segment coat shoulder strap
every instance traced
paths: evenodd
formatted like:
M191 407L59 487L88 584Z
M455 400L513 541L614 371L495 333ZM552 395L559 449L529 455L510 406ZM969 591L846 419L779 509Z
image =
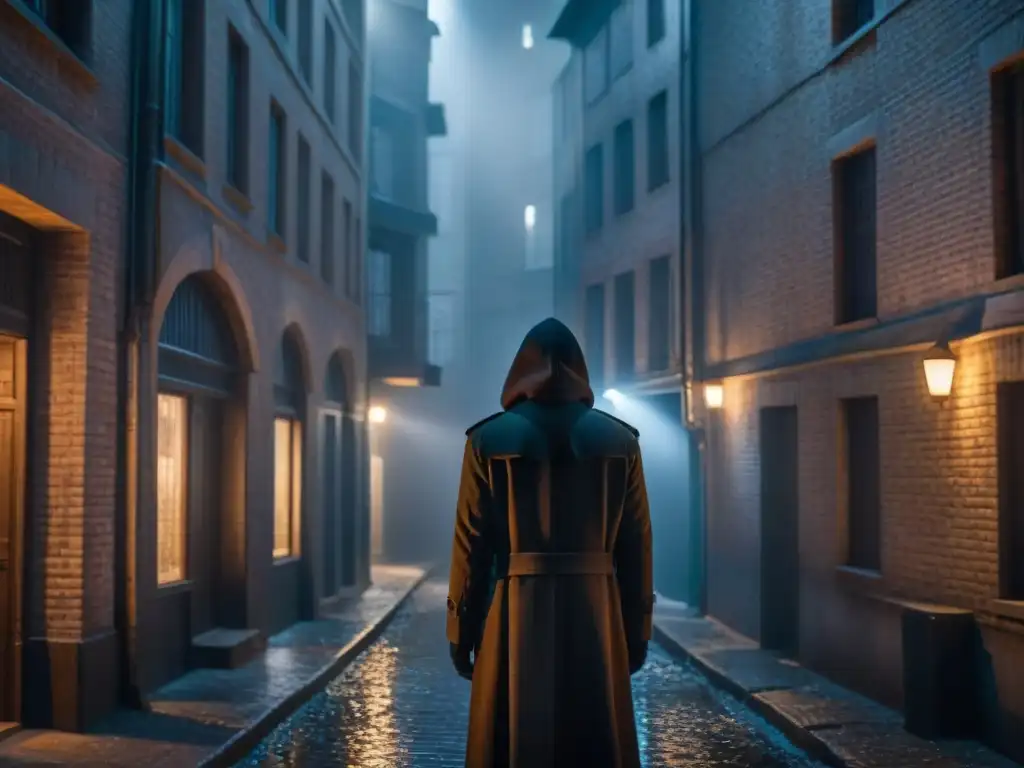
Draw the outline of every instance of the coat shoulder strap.
M639 438L639 431L634 426L602 410L594 408L593 411L617 423L627 429L635 438Z
M468 437L479 428L497 418L505 413L504 411L500 411L486 417L472 425L467 429L465 434Z

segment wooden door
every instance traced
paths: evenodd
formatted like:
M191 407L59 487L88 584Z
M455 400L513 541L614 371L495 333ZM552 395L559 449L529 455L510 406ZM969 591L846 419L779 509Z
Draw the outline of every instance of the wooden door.
M323 470L323 522L324 526L322 539L323 555L323 597L331 597L337 593L340 580L339 553L340 521L340 446L340 413L324 413L323 445L321 454Z
M761 646L795 656L799 646L799 612L800 588L797 407L773 407L761 409L760 428L761 499Z
M25 420L26 390L26 341L0 334L0 721L15 721L20 719L20 625L19 608L21 536L24 519Z
M222 597L221 591L222 555L221 541L223 511L221 507L223 496L222 492L223 408L219 400L194 395L190 399L190 430L188 471L190 578L192 582L192 600L191 613L193 637L220 625L219 601Z

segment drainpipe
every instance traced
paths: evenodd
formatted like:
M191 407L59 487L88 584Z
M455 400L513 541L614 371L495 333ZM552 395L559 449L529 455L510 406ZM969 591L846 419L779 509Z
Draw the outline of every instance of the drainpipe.
M118 471L124 482L119 484L120 544L117 560L120 564L123 591L118 602L122 639L122 698L127 705L137 708L147 708L139 671L139 591L137 553L139 504L138 492L138 406L140 394L139 365L141 342L148 334L157 248L157 214L158 196L157 163L161 157L162 121L163 65L165 0L144 0L133 5L132 28L132 75L127 252L124 271L125 305L120 362L121 374L118 378L120 410Z
M681 279L682 327L680 337L683 378L684 411L690 439L690 500L691 518L690 599L698 604L701 613L706 612L706 518L705 490L707 483L707 453L706 425L700 422L695 400L698 396L704 357L704 321L702 244L703 240L701 151L698 118L699 103L698 38L695 34L698 0L685 0L681 4L680 31L683 71L680 84L683 146L680 155L680 178L683 197Z

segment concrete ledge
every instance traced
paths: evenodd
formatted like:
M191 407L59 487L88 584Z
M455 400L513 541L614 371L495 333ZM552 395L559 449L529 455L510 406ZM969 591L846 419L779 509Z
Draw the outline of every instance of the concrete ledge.
M365 629L338 652L336 656L303 684L281 700L275 703L249 723L227 742L200 763L198 768L226 768L239 762L278 726L321 690L381 636L394 617L410 596L430 575L431 569L427 568L417 580L409 586L388 611L376 622Z

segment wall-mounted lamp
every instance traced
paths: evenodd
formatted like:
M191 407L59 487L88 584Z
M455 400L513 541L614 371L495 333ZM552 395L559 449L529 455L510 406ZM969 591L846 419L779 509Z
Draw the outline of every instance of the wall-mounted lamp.
M950 396L953 384L957 358L945 343L938 343L927 352L923 359L923 364L927 387L930 395L937 399L944 399Z
M368 418L371 423L378 424L384 423L387 418L387 410L381 406L372 406L368 411Z
M704 386L704 394L705 404L708 409L716 410L722 408L724 404L724 386L720 383L706 383Z

